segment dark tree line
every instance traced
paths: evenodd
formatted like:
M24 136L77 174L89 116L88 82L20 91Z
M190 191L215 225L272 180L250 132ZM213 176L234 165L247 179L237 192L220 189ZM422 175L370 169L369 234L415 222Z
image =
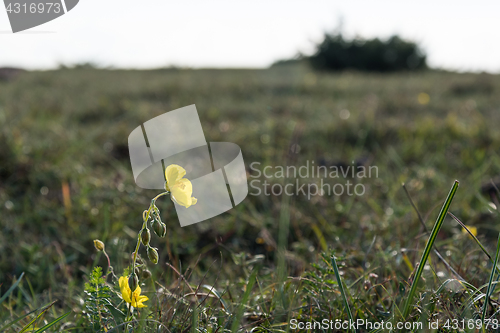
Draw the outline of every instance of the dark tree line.
M351 69L366 71L387 72L405 70L417 70L427 68L426 60L426 56L416 43L404 40L398 36L393 36L386 40L382 40L378 38L372 39L355 39L351 40L345 39L341 33L335 34L326 34L323 41L317 45L315 53L311 56L300 56L299 59L279 61L276 65L308 60L314 69L336 71L340 70Z

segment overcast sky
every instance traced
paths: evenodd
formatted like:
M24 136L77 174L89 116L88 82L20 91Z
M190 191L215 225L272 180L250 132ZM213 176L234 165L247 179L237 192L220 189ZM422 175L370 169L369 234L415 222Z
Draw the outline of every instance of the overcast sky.
M347 36L378 37L384 38L394 34L419 42L427 54L430 66L463 71L486 71L500 73L500 47L498 35L500 31L500 0L450 1L422 0L418 1L354 0L344 1L296 0L141 0L81 0L75 8L60 18L22 33L12 34L6 12L0 8L0 66L18 66L31 69L56 67L60 64L71 64L90 61L105 66L136 68L151 68L171 65L195 67L266 67L276 60L291 57L298 52L310 53L325 31L333 31L343 17L343 31Z

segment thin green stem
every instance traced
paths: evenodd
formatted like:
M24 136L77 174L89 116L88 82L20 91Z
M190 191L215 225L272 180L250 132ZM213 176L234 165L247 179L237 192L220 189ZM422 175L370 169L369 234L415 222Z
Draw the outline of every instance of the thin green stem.
M152 210L155 205L156 200L160 197L169 194L168 190L167 192L165 192L161 193L152 199L150 206L147 212L146 217L143 223L141 230L142 230L146 227ZM137 242L136 247L134 253L132 269L133 274L135 270L135 266L137 257L141 242L140 233L139 231L137 238Z
M113 278L117 279L116 275L115 275L113 267L111 265L109 256L104 249L103 252L105 256L107 259L108 264L108 268L106 273L105 275L106 279L107 277L111 272Z
M151 203L149 208L147 211L142 227L137 236L137 243L135 249L133 253L133 261L131 274L135 274L135 269L137 257L141 242L141 231L147 227L147 223L149 219L151 212L153 209L155 205L156 200L162 196L169 194L170 192L167 191L159 194L151 200ZM130 304L129 304L127 312L127 318L129 317L130 313Z

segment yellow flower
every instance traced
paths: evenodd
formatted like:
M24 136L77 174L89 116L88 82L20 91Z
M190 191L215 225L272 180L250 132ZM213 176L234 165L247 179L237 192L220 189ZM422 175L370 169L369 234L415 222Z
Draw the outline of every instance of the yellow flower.
M167 183L166 189L171 192L171 196L174 201L183 206L187 208L197 203L197 199L192 196L192 186L191 182L187 179L183 178L186 173L185 169L178 165L172 164L167 167L165 171L165 175Z
M130 303L133 307L137 308L148 307L142 303L146 301L149 299L147 296L140 296L141 290L142 289L138 286L132 294L131 290L129 286L128 279L128 278L124 276L123 276L119 278L119 284L122 295L123 298L125 302Z
M468 230L475 236L477 236L477 228L473 226L467 226ZM462 233L467 234L469 234L465 228L462 228Z

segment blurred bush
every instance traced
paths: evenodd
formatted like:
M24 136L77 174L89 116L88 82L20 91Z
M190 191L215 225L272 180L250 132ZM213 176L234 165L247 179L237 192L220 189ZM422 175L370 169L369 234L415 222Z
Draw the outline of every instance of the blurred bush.
M389 72L394 71L423 69L427 67L426 62L426 57L415 42L406 41L397 36L392 36L388 40L383 41L377 38L368 40L362 39L346 40L341 33L335 34L325 34L324 40L318 45L315 54L308 58L314 68L322 70L335 70L354 69L364 71Z

